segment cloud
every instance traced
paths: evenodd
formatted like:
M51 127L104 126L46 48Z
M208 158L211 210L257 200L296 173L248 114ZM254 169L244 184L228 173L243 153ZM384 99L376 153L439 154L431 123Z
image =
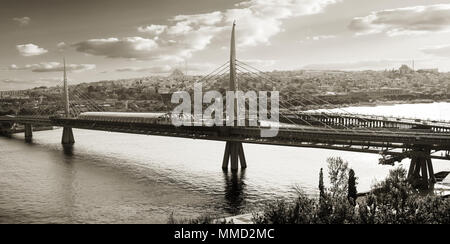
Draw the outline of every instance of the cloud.
M60 42L57 44L57 48L59 52L60 51L61 52L66 50L68 46L65 42Z
M450 45L446 44L448 45L440 45L431 47L423 48L422 47L421 51L427 54L444 57L450 57Z
M283 31L282 25L283 21L295 17L316 14L322 12L324 8L339 1L340 0L250 0L238 4L237 6L244 7L240 9L233 9L225 11L226 19L230 22L233 20L237 20L239 24L241 45L255 46L261 44L270 44L270 38Z
M29 89L40 86L53 86L62 84L62 78L60 77L54 77L52 78L39 78L31 80L22 79L8 78L4 79L0 79L0 86L2 91L13 90L20 90Z
M33 81L28 80L24 80L5 78L7 79L0 79L0 83L1 91L17 90L21 90L31 88L36 85L35 84Z
M1 83L8 84L22 83L24 82L23 80L11 79L4 79L0 80Z
M98 56L103 56L111 58L125 58L145 60L156 60L178 62L182 61L186 58L191 56L192 52L204 49L210 42L213 37L213 34L218 30L208 27L202 27L202 28L181 38L162 40L157 37L150 39L139 37L114 38L102 39L93 39L73 44L77 51Z
M142 67L128 67L116 69L117 72L140 72L159 73L169 73L172 69L172 67L168 65L162 65L160 66Z
M193 72L195 73L202 72L204 73L211 69L215 67L213 64L209 63L190 63L185 66L183 65L173 65L175 66L167 65L156 65L148 67L129 67L119 68L114 71L121 72L147 72L157 74L171 73L176 68L184 71L186 68L188 72Z
M184 71L186 68L189 74L190 74L190 72L200 73L203 74L212 71L216 68L217 68L217 65L210 63L190 63L185 66L183 66L177 67L180 69Z
M167 26L165 25L155 25L151 24L153 25L143 26L138 27L138 31L143 33L147 33L155 35L159 35L163 33L167 28Z
M403 64L409 64L412 60L391 60L388 59L384 60L365 60L353 62L331 63L311 64L303 66L302 69L311 70L378 70L391 69L395 67L399 67Z
M246 60L241 60L242 62L252 66L261 67L270 67L274 65L278 61L274 60L270 60L256 59L248 59ZM245 69L241 71L245 72Z
M24 66L18 66L14 64L10 65L8 69L11 70L30 70L33 72L37 72L41 73L46 72L61 72L65 69L64 68L62 64L58 62L41 62L43 63L35 64L28 64ZM67 64L66 67L66 71L81 72L89 70L92 70L96 68L96 64Z
M112 58L137 58L144 59L149 58L158 47L157 42L153 39L148 39L140 37L128 37L120 39L118 38L96 39L92 39L85 41L76 43L72 45L77 51L93 55L100 56L104 56Z
M30 17L16 17L12 19L17 22L18 23L20 24L18 25L24 26L28 25L30 23L31 19Z
M434 32L450 32L450 4L435 4L437 5L417 6L376 11L367 16L354 18L349 25L349 29L356 32L356 35L363 35L381 33L385 33L389 36L420 34L424 34Z
M283 31L282 25L284 20L300 16L320 13L327 6L341 0L248 0L235 5L234 8L218 11L188 15L177 15L168 20L169 25L150 25L138 27L138 31L142 33L150 33L155 36L152 40L139 37L135 37L100 39L94 39L74 44L77 51L99 56L119 58L154 59L179 62L191 57L194 52L201 51L213 44L222 46L229 42L230 27L235 19L238 24L238 43L240 47L261 45L269 45L272 37ZM136 43L128 40L130 38L139 38L143 42L151 43L147 49L135 49Z
M38 46L34 44L28 43L30 44L26 44L18 45L16 47L20 54L21 55L26 57L31 56L35 56L44 54L48 52L49 51L45 49Z
M308 40L318 41L320 40L333 39L337 37L334 35L319 35L317 36L309 36L305 38Z
M222 12L218 11L209 13L190 15L176 15L173 19L169 20L174 23L168 30L168 34L176 36L179 35L188 35L192 31L198 31L202 29L202 27L216 27L220 28L220 26L215 26L220 23L221 23L224 17Z

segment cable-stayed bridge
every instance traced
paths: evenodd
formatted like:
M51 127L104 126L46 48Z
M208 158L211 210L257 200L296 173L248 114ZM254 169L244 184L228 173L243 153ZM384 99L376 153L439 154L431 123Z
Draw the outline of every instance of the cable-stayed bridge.
M248 143L329 149L347 151L377 153L382 155L380 162L386 164L393 164L406 158L412 159L407 177L414 184L421 187L431 187L435 182L432 159L450 160L450 122L355 114L342 109L313 111L301 111L294 109L299 104L304 107L308 104L329 104L324 100L311 96L297 97L295 106L289 101L280 100L279 127L278 135L271 137L261 137L261 131L271 126L263 121L258 121L257 126L236 126L207 126L203 125L175 126L170 122L175 115L167 111L163 113L109 113L86 93L68 85L64 68L64 88L61 101L64 105L64 116L52 114L39 108L32 115L24 116L9 115L0 117L0 129L3 134L12 133L16 124L24 125L25 139L30 142L32 140L33 126L58 126L63 128L62 143L66 148L76 143L72 128L150 135L221 141L226 142L222 165L224 169L238 170L239 164L243 168L247 167L243 143ZM278 81L266 73L250 65L236 59L235 36L233 25L231 44L230 60L198 81L204 84L216 83L225 80L229 83L226 89L230 91L271 91L278 90Z

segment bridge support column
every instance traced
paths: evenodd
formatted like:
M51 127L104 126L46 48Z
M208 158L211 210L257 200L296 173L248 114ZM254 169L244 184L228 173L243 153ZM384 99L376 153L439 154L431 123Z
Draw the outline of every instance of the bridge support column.
M70 146L74 144L75 142L73 134L72 128L68 127L64 127L63 129L62 142L63 146Z
M27 143L31 143L32 141L33 133L33 129L31 124L26 124L25 127L25 140Z
M432 189L436 181L433 168L432 161L430 155L430 150L425 148L414 148L411 157L411 163L408 172L408 180L413 187L421 189Z
M242 169L246 169L247 165L244 152L242 143L240 142L232 142L228 141L226 143L222 167L225 170L227 170L231 160L231 170L236 171L237 171L239 166L239 161Z

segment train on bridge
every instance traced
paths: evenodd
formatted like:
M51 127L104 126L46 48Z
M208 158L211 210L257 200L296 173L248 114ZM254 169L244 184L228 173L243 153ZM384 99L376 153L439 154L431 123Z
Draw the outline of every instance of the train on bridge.
M190 114L178 114L163 112L139 113L113 112L86 112L80 113L77 117L77 119L86 121L99 122L117 122L124 123L145 124L168 125L173 125L173 119L178 119L183 121L187 121L191 123L197 122L203 125L207 124L206 119L202 118L198 118L194 120L194 116ZM246 124L252 124L259 125L258 120L247 117L245 120ZM222 124L226 125L229 119L230 118L225 116L222 120ZM49 119L57 119L62 117L54 116Z
M171 124L171 117L166 113L133 113L111 112L86 112L80 114L77 118L81 120L87 120L95 122L97 121L106 122L118 122L138 123L161 124Z

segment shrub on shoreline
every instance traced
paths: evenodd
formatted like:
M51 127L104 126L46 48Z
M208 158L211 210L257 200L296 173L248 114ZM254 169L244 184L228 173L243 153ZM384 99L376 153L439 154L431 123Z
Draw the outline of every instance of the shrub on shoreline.
M389 176L383 181L375 185L368 195L356 201L350 196L356 194L356 178L353 173L348 174L349 170L346 163L339 158L332 158L328 160L330 170L329 174L331 185L330 189L323 189L323 183L319 183L320 199L311 199L301 192L298 193L298 197L293 201L278 200L266 204L262 211L254 215L253 220L255 224L450 224L450 200L431 194L424 195L416 190L407 182L405 169L399 168L391 170ZM352 185L342 183L346 181Z

